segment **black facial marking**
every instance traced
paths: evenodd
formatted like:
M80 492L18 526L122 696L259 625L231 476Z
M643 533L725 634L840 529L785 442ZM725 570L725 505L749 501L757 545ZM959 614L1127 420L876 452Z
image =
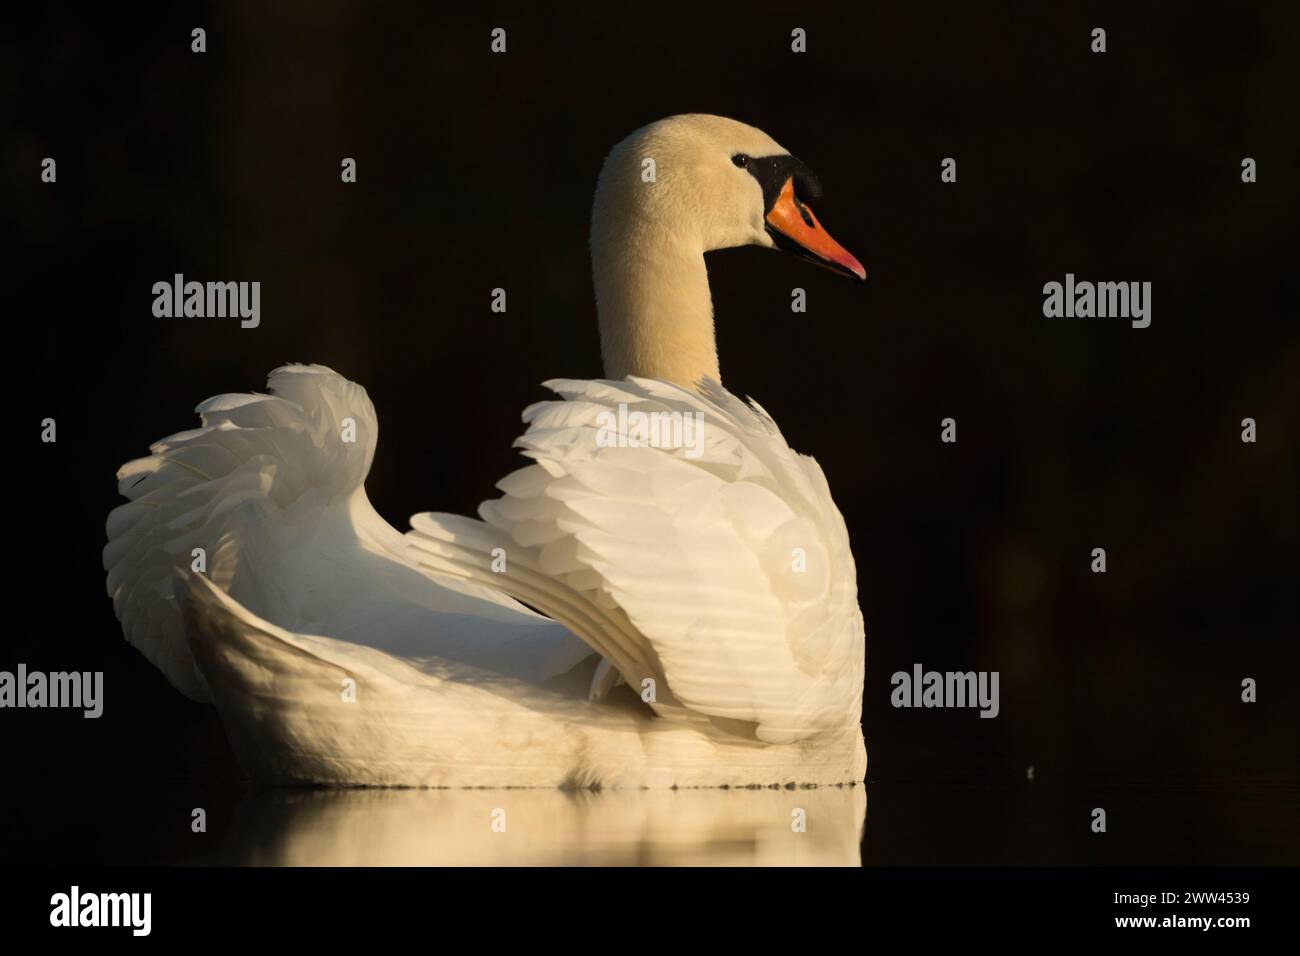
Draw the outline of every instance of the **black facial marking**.
M753 175L762 188L765 214L771 211L786 181L793 176L796 198L804 200L815 200L821 197L822 190L821 185L815 174L801 161L791 155L778 155L767 157L745 157L746 162L740 165ZM804 214L806 222L809 218Z

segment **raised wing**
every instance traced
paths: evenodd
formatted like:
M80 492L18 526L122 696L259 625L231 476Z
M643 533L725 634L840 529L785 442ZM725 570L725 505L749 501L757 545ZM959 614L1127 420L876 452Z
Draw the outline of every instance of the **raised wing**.
M322 365L290 365L270 373L271 394L223 394L198 405L201 426L154 443L149 456L124 465L118 472L119 490L129 500L109 514L103 558L109 592L126 637L184 693L201 701L211 696L196 663L175 591L176 571L199 572L245 610L291 632L330 636L416 660L446 659L525 679L542 680L571 668L591 651L561 628L494 589L424 571L408 558L406 538L374 512L363 487L377 443L377 417L364 389Z
M655 380L632 378L620 382L556 380L546 384L566 400L541 402L526 410L527 431L516 443L535 462L499 482L503 496L480 506L484 525L449 515L419 515L413 521L412 543L430 566L487 581L482 556L498 546L505 565L494 578L502 588L558 619L606 657L635 690L654 688L654 706L667 715L678 705L709 716L728 730L771 743L789 742L857 722L861 706L864 636L847 533L817 463L790 450L770 417L756 404L745 404L717 385L706 382L699 393Z

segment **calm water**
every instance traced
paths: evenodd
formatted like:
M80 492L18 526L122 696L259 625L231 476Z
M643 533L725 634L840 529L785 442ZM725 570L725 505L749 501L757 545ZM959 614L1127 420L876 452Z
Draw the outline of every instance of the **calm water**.
M533 790L257 790L238 785L192 785L138 789L105 787L13 794L19 812L8 820L6 859L13 862L66 863L293 865L870 865L1235 865L1300 862L1300 792L1291 782L1259 781L1244 788L1211 783L1128 786L1029 780L1000 786L878 781L851 788L602 792ZM1107 833L1091 832L1091 811L1099 806L1107 812ZM193 809L204 809L206 832L193 831Z

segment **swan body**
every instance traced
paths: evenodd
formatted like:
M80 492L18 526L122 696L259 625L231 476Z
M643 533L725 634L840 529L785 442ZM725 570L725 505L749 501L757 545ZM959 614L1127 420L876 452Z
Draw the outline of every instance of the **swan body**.
M683 116L647 126L617 146L604 166L593 211L592 248L606 380L548 382L559 398L530 406L518 446L531 463L501 480L477 519L434 513L416 515L406 535L389 526L371 507L363 485L376 449L377 417L364 389L323 366L289 365L270 374L269 394L222 395L199 405L200 427L162 440L117 475L127 502L110 513L104 558L110 594L125 634L184 694L216 705L247 773L270 783L398 786L671 787L850 783L863 780L867 761L860 728L865 637L847 531L815 461L792 451L762 407L736 399L721 386L703 252L737 244L790 247L844 273L864 275L856 260L826 236L804 201L819 190L807 169L757 129L717 117ZM689 422L690 444L626 429L629 421ZM654 181L642 177L646 157L656 161Z

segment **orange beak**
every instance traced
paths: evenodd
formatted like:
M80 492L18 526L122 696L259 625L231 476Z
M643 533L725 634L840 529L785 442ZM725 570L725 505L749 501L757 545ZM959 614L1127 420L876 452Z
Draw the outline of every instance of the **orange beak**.
M793 177L786 181L766 218L769 234L773 235L778 247L799 253L801 257L837 272L865 280L866 271L856 258L831 237L821 226L810 208L795 197Z

